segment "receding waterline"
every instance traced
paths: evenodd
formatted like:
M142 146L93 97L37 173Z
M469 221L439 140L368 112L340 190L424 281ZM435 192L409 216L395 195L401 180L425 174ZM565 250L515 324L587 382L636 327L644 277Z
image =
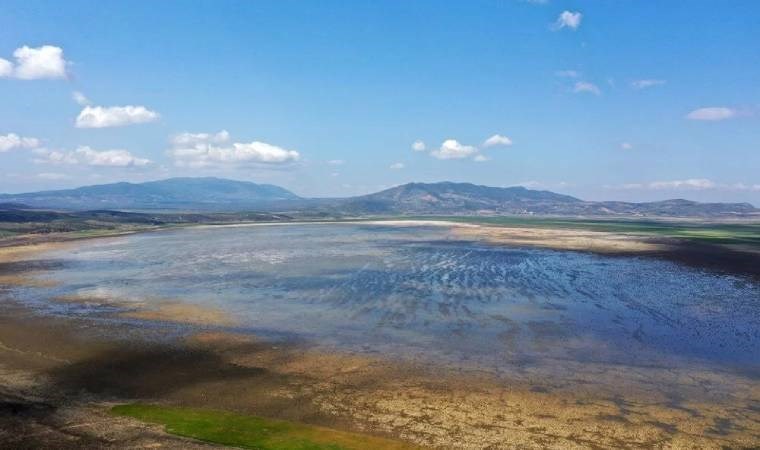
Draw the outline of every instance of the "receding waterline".
M513 367L541 359L637 363L672 358L683 358L756 365L760 360L760 285L747 279L709 273L664 261L639 257L612 257L576 252L486 245L463 240L450 233L444 223L343 222L339 223L202 227L133 235L100 241L46 255L61 262L60 268L46 275L59 283L57 288L29 288L17 295L41 299L59 297L110 297L125 302L175 302L222 311L234 321L236 329L268 336L296 337L318 345L403 357L413 355L449 361L474 362L494 367ZM73 313L82 314L81 306L67 305Z

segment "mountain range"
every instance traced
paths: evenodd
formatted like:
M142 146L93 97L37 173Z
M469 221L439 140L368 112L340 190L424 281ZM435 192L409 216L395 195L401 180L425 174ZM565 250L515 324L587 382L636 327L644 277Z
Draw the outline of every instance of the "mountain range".
M270 211L296 211L343 215L500 215L615 216L682 217L760 217L760 210L747 203L703 203L680 199L640 203L611 201L593 202L548 191L528 189L524 187L493 187L464 183L410 183L363 196L326 199L303 198L283 188L272 185L207 177L203 178L177 178L141 183L116 183L81 187L73 189L14 194L0 194L0 204L13 205L17 210L22 207L67 210L113 209L128 210L155 210L242 211L255 209Z
M208 177L202 178L176 178L140 183L123 182L99 185L86 186L73 189L46 191L18 194L0 194L0 202L18 203L35 207L45 208L81 210L88 209L148 209L237 210L255 207L265 203L300 200L298 196L283 188L272 185Z

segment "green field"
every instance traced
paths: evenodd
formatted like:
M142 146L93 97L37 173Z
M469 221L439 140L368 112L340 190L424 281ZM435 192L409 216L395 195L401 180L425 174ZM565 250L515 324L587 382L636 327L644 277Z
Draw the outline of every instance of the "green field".
M219 411L140 404L128 404L113 407L112 412L117 415L130 417L151 423L163 425L168 433L217 444L249 449L272 450L336 450L369 449L409 449L414 448L403 443L361 434L351 433L303 424Z

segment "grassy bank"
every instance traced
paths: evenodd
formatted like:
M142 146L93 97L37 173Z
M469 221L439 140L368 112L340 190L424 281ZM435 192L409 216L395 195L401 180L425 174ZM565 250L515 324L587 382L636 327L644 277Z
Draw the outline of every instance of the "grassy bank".
M114 407L111 411L116 415L130 417L151 423L163 425L168 433L212 443L250 449L273 450L329 450L376 449L400 450L414 448L405 444L376 437L345 432L303 424L219 411L171 407L141 404L128 404Z

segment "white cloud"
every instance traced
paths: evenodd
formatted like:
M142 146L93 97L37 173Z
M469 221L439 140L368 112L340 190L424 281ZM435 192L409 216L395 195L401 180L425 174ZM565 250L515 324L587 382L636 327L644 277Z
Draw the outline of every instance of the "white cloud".
M731 108L725 107L705 107L694 110L687 114L686 118L691 120L712 121L718 121L733 118L737 116L737 111Z
M633 149L633 145L631 143L627 142L623 142L620 144L620 148L624 150L629 150Z
M577 78L581 76L580 72L573 70L560 70L555 72L556 77L569 78Z
M168 151L177 166L194 168L213 167L234 167L254 164L265 165L283 165L295 162L300 159L300 155L297 151L289 150L263 142L255 141L248 143L229 143L230 137L226 130L215 134L201 133L184 133L174 136L171 141L173 147Z
M171 141L172 145L176 147L193 146L200 144L219 144L228 142L230 139L230 135L225 129L215 134L205 133L182 133L172 136Z
M475 155L478 151L476 147L461 144L456 139L448 139L444 141L439 149L431 152L431 155L439 159L460 159L469 157Z
M89 99L82 93L78 91L74 91L73 93L72 91L72 98L75 102L81 106L86 106L91 105L91 103Z
M336 160L331 160L327 161L328 164L334 166L341 165L345 164L345 161L340 159L334 159Z
M641 80L636 80L631 83L631 86L636 89L644 89L657 86L663 85L667 82L665 80L653 79L643 79Z
M506 146L512 146L512 140L508 137L498 134L494 134L494 135L485 140L483 144L483 147Z
M60 151L56 150L50 151L42 149L37 153L43 157L33 160L37 163L48 164L60 164L83 165L107 167L139 167L146 166L152 162L148 159L136 157L126 150L118 149L98 151L88 146L80 146L76 150L70 151Z
M412 150L417 151L424 151L426 150L426 146L424 142L420 140L416 140L411 146Z
M28 137L23 137L14 133L10 133L5 135L0 135L0 152L5 152L14 149L30 149L39 147L40 143L39 139Z
M8 77L12 76L13 72L13 64L9 61L5 59L1 58L0 59L0 78L4 77Z
M81 111L76 120L76 128L98 128L115 127L152 122L157 120L161 117L157 112L149 110L143 106L115 106L111 107L91 106L87 106Z
M65 78L67 74L66 69L68 64L63 55L63 50L59 47L48 45L34 48L25 46L16 49L13 54L15 60L15 64L5 59L0 59L0 77L11 77L24 80Z
M583 81L579 81L574 84L573 91L575 93L591 93L595 95L600 95L601 91L595 84L588 82Z
M485 162L490 160L491 159L481 154L477 154L473 159L473 161L478 162Z
M582 13L578 12L573 12L565 10L558 17L556 21L553 26L554 30L559 30L565 28L576 30L580 25L583 17Z
M405 167L404 163L398 162L397 162L390 165L389 168L395 170L404 169Z
M714 188L717 185L712 181L708 179L687 179L685 180L659 181L652 182L647 185L651 189L691 189L698 190Z

